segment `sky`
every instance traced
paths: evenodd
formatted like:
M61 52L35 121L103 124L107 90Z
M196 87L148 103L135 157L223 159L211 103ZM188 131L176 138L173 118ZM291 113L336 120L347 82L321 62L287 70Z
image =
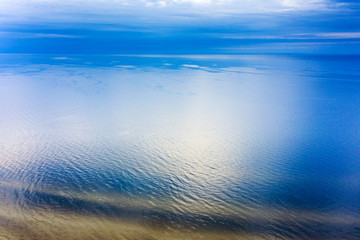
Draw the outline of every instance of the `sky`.
M272 53L337 54L360 54L360 1L356 0L71 0L0 0L0 53L40 53L63 54L148 54L159 53L163 54Z

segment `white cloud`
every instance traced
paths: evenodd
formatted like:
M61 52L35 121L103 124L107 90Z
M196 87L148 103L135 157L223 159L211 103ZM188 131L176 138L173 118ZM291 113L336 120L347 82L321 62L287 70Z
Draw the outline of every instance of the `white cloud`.
M22 0L0 0L0 24L13 23L13 22L20 23L62 23L62 25L56 25L57 28L63 26L67 23L95 23L92 27L97 28L97 23L108 24L108 29L119 27L130 26L144 26L148 30L147 26L154 25L181 25L182 23L191 24L197 20L201 21L211 19L217 19L236 16L241 17L251 14L266 14L301 11L325 11L335 8L334 2L330 0L30 0L26 1ZM250 24L268 24L265 20Z
M148 8L164 8L171 9L175 11L200 12L214 13L218 12L235 13L250 13L275 12L293 10L303 10L326 9L331 4L330 0L245 0L31 0L27 1L21 0L0 0L0 13L20 13L38 10L55 11L74 11L81 12L84 10L92 12L107 10L111 12L126 8L128 10L139 10Z

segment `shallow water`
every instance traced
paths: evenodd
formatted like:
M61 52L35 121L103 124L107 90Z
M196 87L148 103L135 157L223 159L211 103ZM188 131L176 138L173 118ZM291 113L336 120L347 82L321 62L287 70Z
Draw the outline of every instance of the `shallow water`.
M0 238L11 239L245 239L360 239L360 71L360 56L256 55L131 56L116 55L0 55Z

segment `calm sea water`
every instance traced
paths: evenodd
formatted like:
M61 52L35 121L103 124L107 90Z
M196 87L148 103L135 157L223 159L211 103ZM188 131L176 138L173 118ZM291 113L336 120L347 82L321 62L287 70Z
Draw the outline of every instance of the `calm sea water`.
M9 239L360 239L360 56L246 55L142 56L102 55L0 55L0 238Z

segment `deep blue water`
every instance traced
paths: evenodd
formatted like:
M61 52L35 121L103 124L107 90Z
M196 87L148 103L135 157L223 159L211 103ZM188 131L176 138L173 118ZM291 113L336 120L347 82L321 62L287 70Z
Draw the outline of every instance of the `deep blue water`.
M233 234L235 238L245 233L261 239L360 239L360 56L262 55L181 55L166 56L156 55L135 56L113 55L0 55L0 210L0 237L20 233L26 235L26 227L31 225L25 216L31 211L46 213L99 217L97 224L104 218L125 220L147 229L165 226L168 231L190 231L190 236L208 231ZM44 225L44 229L55 236L58 230ZM10 227L15 220L19 227Z

